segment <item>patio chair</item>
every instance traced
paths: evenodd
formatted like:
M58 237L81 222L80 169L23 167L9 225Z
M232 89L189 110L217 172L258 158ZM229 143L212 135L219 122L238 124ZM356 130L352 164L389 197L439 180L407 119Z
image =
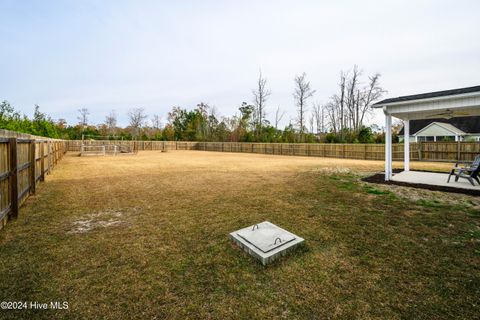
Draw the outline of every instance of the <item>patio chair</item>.
M480 167L480 155L477 155L473 162L460 162L462 161L457 162L453 168L452 168L448 178L447 183L449 183L452 175L455 175L455 181L457 182L460 178L464 178L468 180L475 187L474 180L480 185L479 175Z

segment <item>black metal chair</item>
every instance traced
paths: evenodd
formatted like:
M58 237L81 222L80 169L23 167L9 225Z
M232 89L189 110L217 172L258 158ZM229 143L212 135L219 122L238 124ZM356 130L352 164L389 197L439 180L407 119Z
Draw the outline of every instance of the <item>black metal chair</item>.
M479 175L480 171L480 155L477 155L473 162L460 162L462 161L457 162L453 168L452 168L448 178L447 183L449 183L452 175L455 175L455 180L456 182L461 178L467 179L474 187L475 186L474 182L475 180L480 185Z

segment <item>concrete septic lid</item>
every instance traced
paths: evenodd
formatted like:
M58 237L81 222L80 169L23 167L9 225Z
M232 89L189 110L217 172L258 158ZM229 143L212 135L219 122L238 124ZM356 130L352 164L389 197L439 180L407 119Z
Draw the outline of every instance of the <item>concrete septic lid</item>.
M264 265L285 254L286 252L303 243L304 239L297 236L265 220L264 222L241 229L234 232L230 233L230 238L247 252L261 261Z
M237 231L237 235L241 237L245 240L253 245L257 248L266 253L287 243L294 240L296 236L280 228L269 222L265 221L256 225Z

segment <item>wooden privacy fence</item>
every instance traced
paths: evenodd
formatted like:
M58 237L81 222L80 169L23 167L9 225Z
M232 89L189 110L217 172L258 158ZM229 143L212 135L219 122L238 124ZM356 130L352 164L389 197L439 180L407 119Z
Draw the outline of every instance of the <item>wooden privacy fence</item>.
M35 193L37 183L45 179L45 174L49 174L53 168L61 158L66 151L66 142L59 140L12 138L0 137L0 228L2 228L10 217L15 218L18 216L19 208L28 197L30 195Z
M423 142L419 143L417 149L419 156L419 160L432 161L447 161L451 162L458 161L472 161L476 155L480 154L480 142Z
M120 146L127 146L135 150L150 150L159 151L166 150L164 151L173 150L196 150L197 142L187 142L165 141L143 141L121 140L84 140L83 143L87 146L98 146L102 145L109 146L115 145ZM70 151L80 152L82 144L82 140L67 140L67 150Z
M373 160L385 160L385 145L381 144L319 144L281 143L260 143L214 142L154 141L98 140L89 140L84 142L87 145L127 145L138 150L196 150L226 152L235 152L267 154L322 157ZM419 142L410 144L410 159L424 161L444 161L451 162L459 160L471 161L476 154L480 154L480 142ZM400 161L404 159L404 144L393 144L393 160ZM67 141L69 151L79 151L82 143L80 140Z

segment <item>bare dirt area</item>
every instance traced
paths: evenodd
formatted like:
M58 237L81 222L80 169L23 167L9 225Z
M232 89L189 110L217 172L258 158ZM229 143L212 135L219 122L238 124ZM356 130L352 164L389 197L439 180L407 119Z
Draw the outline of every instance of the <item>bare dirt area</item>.
M480 215L478 197L366 183L359 178L383 169L383 162L340 159L194 151L144 152L132 156L80 157L72 153L67 155L21 210L20 217L0 231L0 292L3 298L12 301L69 301L69 310L20 310L7 313L0 311L0 318L117 318L171 319L186 318L236 319L255 318L324 319L340 318L389 319L421 318L426 319L474 318L480 313ZM305 246L265 268L229 240L227 233L265 220L270 221L306 239ZM446 171L452 164L412 162L412 169Z

